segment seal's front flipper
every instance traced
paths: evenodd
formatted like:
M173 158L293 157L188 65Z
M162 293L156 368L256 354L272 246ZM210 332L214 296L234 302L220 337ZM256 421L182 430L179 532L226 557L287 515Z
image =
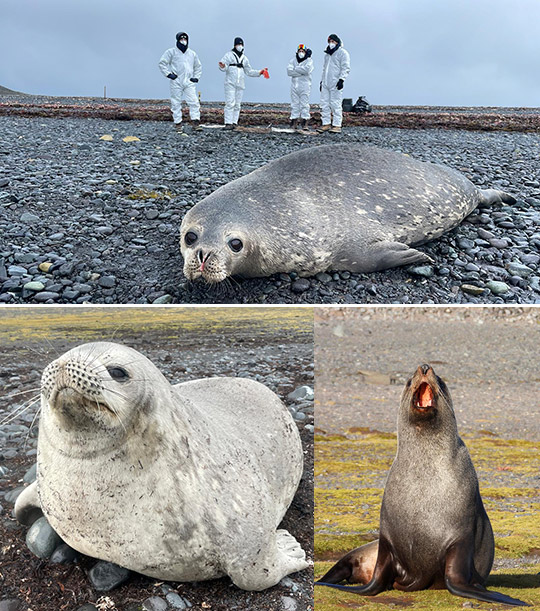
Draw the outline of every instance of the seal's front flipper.
M496 203L515 204L517 200L513 196L506 192L494 189L487 189L483 190L480 190L480 198L479 207L488 207Z
M286 576L309 567L310 563L306 560L305 553L296 539L288 531L281 529L276 531L275 540L264 549L259 549L255 557L242 556L236 559L233 566L226 567L226 571L236 586L242 589L252 591L260 591L273 586Z
M14 509L15 517L22 525L30 526L43 515L38 496L37 487L37 482L34 482L23 490L17 498Z
M487 589L480 585L460 584L453 583L446 577L445 582L448 589L452 594L463 597L476 599L481 601L498 603L515 606L530 606L528 603L505 595L497 592L488 591Z
M362 253L356 258L353 254L349 254L348 259L348 267L339 267L336 269L348 269L352 271L366 273L380 271L387 269L411 264L432 262L432 259L426 254L399 242L382 241L371 244L363 249ZM338 260L343 264L343 259Z
M373 576L377 558L379 544L377 540L352 550L340 559L319 581L328 584L333 584L346 580L350 583L357 583L366 584L370 582Z
M474 553L474 541L465 539L451 546L446 553L445 566L445 583L448 590L455 595L479 600L487 602L492 602L516 606L530 606L529 604L517 599L495 592L488 591L482 584L475 570L473 557Z

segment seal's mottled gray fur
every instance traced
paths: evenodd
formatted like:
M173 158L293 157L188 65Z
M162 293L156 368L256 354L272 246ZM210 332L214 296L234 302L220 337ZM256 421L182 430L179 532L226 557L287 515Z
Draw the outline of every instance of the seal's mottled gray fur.
M85 554L106 560L161 580L198 581L229 575L237 587L258 591L276 584L285 575L308 567L304 552L291 534L277 529L295 493L303 470L303 453L298 431L286 408L274 393L258 382L239 378L212 378L171 385L151 362L135 350L114 343L93 343L74 348L48 366L42 377L42 413L39 433L37 482L22 495L15 512L23 521L29 515L37 487L41 508L53 528L68 544Z
M276 160L251 173L220 188L194 206L184 217L181 227L181 248L184 259L184 273L190 280L201 276L210 282L218 282L234 274L250 277L264 276L279 272L295 271L304 277L328 270L348 270L356 272L369 272L429 260L428 255L409 247L432 240L457 225L481 203L488 204L497 201L514 201L511 196L497 190L480 190L462 174L448 167L418 161L403 154L380 148L355 144L339 144L303 149ZM243 249L236 254L228 244L233 238L243 241ZM197 234L197 241L188 247L185 235L189 232Z

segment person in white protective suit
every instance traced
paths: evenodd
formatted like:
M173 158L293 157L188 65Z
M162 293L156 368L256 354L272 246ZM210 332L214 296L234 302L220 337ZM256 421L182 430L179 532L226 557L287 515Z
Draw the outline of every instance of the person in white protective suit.
M322 132L329 131L335 133L341 132L342 116L343 84L350 71L350 58L349 54L342 46L340 38L335 34L331 34L328 38L328 45L325 51L323 69L320 86L321 98L321 114L322 124L318 131Z
M256 70L252 68L247 57L243 54L244 44L242 38L236 37L234 41L234 46L232 50L227 52L218 63L219 69L226 73L225 78L225 107L224 116L225 129L233 129L238 123L239 116L245 83L244 75L252 77L258 77L262 75L265 70Z
M311 49L306 48L302 43L298 47L295 57L290 60L287 69L288 76L291 77L291 127L296 128L305 129L310 118L310 108L309 99L311 91L311 85L312 79L311 74L314 68Z
M171 96L171 108L175 127L178 131L182 131L182 100L185 100L189 108L190 118L194 126L194 129L198 131L202 130L200 123L200 105L196 90L196 86L202 74L202 65L196 53L188 47L189 36L184 32L179 32L176 36L176 46L165 51L159 62L159 68L163 75L171 80L170 84Z

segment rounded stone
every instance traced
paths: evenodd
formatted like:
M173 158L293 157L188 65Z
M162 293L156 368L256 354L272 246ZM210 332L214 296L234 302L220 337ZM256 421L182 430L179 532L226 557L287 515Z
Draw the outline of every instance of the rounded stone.
M295 401L306 400L313 400L314 396L314 392L312 388L306 385L307 386L302 386L296 389L287 395L287 398Z
M109 591L117 587L128 579L130 572L129 570L112 563L104 561L100 561L92 567L88 573L88 576L94 588L99 591Z
M507 293L509 289L508 285L504 282L500 281L491 280L486 283L486 287L495 295Z
M80 556L79 552L78 552L65 543L63 543L56 548L50 558L50 563L63 564L68 564L76 562L79 560Z
M62 543L61 539L58 535L52 528L45 517L41 517L31 526L26 535L26 543L31 552L38 557L44 559L48 559L52 554L58 545Z
M168 607L167 602L163 599L157 596L152 597L148 598L143 601L142 608L146 611L167 611Z

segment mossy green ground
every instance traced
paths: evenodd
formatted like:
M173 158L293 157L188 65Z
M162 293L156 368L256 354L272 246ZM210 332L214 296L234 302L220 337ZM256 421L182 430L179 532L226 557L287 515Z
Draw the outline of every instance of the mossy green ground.
M316 579L322 576L335 561L352 549L378 537L380 505L387 473L395 456L397 441L394 435L350 429L343 435L317 435L315 446L315 539ZM488 587L528 602L540 608L540 567L533 562L540 549L540 490L535 487L540 469L540 442L502 439L486 435L464 438L478 473L482 497L493 527L496 547L495 559L513 559L519 568L494 570L489 578ZM389 591L372 599L317 586L315 593L316 611L352 608L380 609L385 607L423 609L452 609L461 608L466 599L458 599L447 592L434 590L411 593ZM473 601L481 608L505 607Z
M97 339L113 341L114 335L117 331L136 330L141 333L147 330L165 330L173 337L184 331L199 331L203 329L211 333L228 329L232 327L248 330L259 337L277 330L285 330L297 335L311 334L313 326L313 308L276 307L272 308L242 307L200 307L196 308L188 307L89 307L80 306L76 308L38 308L34 307L6 308L0 313L0 343L8 345L23 338L28 341L52 340L70 335L75 331L79 339L88 341Z

